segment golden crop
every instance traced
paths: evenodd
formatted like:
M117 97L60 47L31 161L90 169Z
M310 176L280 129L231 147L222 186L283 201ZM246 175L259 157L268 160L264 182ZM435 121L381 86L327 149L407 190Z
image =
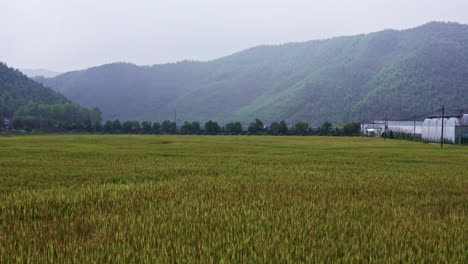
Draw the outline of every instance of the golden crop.
M368 263L466 263L468 259L467 211L468 207L468 147L449 146L441 150L438 146L402 141L365 138L325 137L215 136L126 136L74 135L56 136L0 137L0 263L278 263L343 262Z

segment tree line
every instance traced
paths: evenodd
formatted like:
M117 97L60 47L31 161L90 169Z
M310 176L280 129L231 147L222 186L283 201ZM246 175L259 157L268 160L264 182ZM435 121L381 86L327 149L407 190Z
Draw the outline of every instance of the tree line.
M168 120L161 122L163 123L146 121L140 122L136 120L132 121L126 121L122 123L118 120L111 121L111 120L106 121L102 127L96 127L96 132L100 132L114 134L172 134L195 135L305 135L325 135L348 136L355 136L360 135L360 123L347 123L341 128L336 128L329 122L325 122L320 128L311 128L307 122L299 122L290 128L285 121L276 122L272 122L268 127L259 119L254 120L256 121L250 123L246 130L240 122L232 122L222 125L215 121L210 120L204 123L204 125L197 121L190 122L186 120L181 126L177 126L176 122Z
M14 114L10 122L12 127L16 129L33 130L33 129L58 130L63 129L63 130L76 128L77 129L87 128L91 130L95 127L99 126L101 122L101 111L97 108L86 108L72 103L58 104L46 104L30 103L20 107Z
M259 118L245 127L239 122L232 122L222 125L215 121L209 120L202 125L199 121L185 121L182 125L178 126L175 121L166 120L160 123L158 122L130 120L122 122L118 119L114 120L108 120L102 124L100 118L101 112L96 108L85 108L75 105L68 104L60 105L33 105L24 106L17 112L12 120L11 124L14 129L23 129L27 130L40 129L52 132L63 132L67 131L112 134L172 134L195 135L305 135L325 135L348 136L355 136L360 134L360 123L347 123L341 128L334 128L330 122L325 122L320 128L313 128L306 122L298 122L290 128L285 121L273 122L267 127Z

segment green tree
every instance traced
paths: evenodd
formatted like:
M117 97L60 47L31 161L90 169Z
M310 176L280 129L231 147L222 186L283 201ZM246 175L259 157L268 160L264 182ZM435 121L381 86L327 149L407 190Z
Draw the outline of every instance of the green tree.
M309 127L309 124L306 122L298 122L297 124L296 122L294 129L295 127L295 133L298 135L307 135Z
M185 121L183 125L181 127L181 133L184 134L192 134L193 132L193 130L192 123L191 123L187 121Z
M140 125L139 121L135 120L133 121L132 122L132 131L135 133L139 133L141 129L141 125Z
M155 122L153 123L152 132L155 134L161 134L162 130L161 132L161 128L162 128L160 123L159 122Z
M149 121L143 121L141 125L142 127L142 132L145 134L151 134L152 132L152 123Z
M249 133L252 134L259 134L263 132L264 131L264 127L263 122L259 119L257 118L255 121L255 122L250 123L248 130Z
M329 122L327 121L323 123L323 124L320 128L320 135L329 135L331 134L332 124Z
M191 122L185 121L183 125L181 126L181 130L183 134L198 134L200 131L200 123L197 121L195 121Z
M102 113L99 108L95 107L91 108L90 107L89 112L90 120L93 122L100 122L102 118L101 119Z
M112 122L112 129L113 133L121 133L122 129L122 125L120 121L117 119Z
M207 134L211 134L213 135L219 133L221 129L217 122L215 122L211 120L209 120L209 121L205 123L205 130Z
M280 122L279 125L279 134L282 135L287 135L288 133L288 127L285 121L284 120Z
M122 128L125 133L130 133L132 132L133 122L131 121L125 121L124 123L123 121Z
M94 122L101 122L100 112L98 108L86 108L69 103L63 104L47 104L29 103L22 106L15 112L13 117L19 120L27 116L38 120L38 128L46 129L49 128L85 129L91 132L93 128L92 126ZM60 124L56 128L55 124Z
M231 122L226 125L226 132L227 132L231 134L241 134L242 132L242 126L240 122Z
M346 136L355 136L359 135L361 130L361 126L360 123L354 122L350 122L352 123L346 123L344 126L343 130L343 134Z
M280 133L280 124L277 122L272 122L270 125L268 132L271 135L279 135Z
M161 127L162 133L167 134L174 134L176 131L176 123L169 120L166 120L162 122Z
M28 130L36 129L40 127L40 121L37 117L31 116L15 116L12 121L12 124L14 128L19 128L23 129Z
M193 135L194 134L199 134L200 132L200 123L197 121L193 121L191 125Z

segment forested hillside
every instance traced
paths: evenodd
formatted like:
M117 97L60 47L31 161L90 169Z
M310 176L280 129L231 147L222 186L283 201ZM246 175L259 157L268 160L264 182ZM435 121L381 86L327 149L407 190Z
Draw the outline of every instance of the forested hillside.
M56 104L71 103L65 96L30 79L19 71L8 67L7 65L0 62L0 117L12 117L15 112L22 106L32 102L34 103L49 104Z
M80 104L100 107L105 119L142 120L156 120L173 119L175 108L179 120L217 120L222 122L235 121L248 122L258 117L267 122L284 119L290 122L306 121L313 125L321 124L327 120L337 124L362 119L382 118L386 115L392 118L405 118L421 113L431 112L443 104L453 107L468 107L466 96L468 92L468 26L454 23L443 23L433 22L417 28L400 31L390 30L367 34L275 46L260 46L216 60L205 62L186 62L149 66L139 66L123 63L109 64L81 71L71 72L52 78L39 80Z
M95 107L91 108L82 107L73 103L63 95L28 78L19 71L0 63L0 119L2 122L4 117L12 118L12 125L16 128L22 128L31 129L38 128L63 127L90 126L92 123L101 121L101 113L99 109Z

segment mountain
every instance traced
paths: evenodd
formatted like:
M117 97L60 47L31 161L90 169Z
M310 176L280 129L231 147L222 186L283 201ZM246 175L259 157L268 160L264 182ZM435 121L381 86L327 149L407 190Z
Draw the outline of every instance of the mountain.
M180 120L208 120L249 122L256 117L268 122L285 119L290 122L307 121L316 126L328 120L338 124L361 119L379 119L385 116L394 119L407 118L418 114L432 112L443 104L454 107L467 107L468 79L468 24L431 22L422 26L406 30L386 30L374 33L271 46L260 46L212 61L202 62L185 61L177 63L148 66L138 66L126 63L109 64L80 71L70 72L51 78L40 79L44 84L57 90L80 104L87 106L97 106L102 110L105 119L142 120L154 120L173 119L175 109Z
M66 97L51 89L43 86L43 85L32 80L19 71L8 67L7 65L0 62L0 117L12 117L15 112L21 107L30 103L47 104L60 104L71 103Z
M46 69L20 69L21 72L27 76L31 78L35 77L39 77L41 76L47 78L51 78L59 75L63 73L48 70Z

